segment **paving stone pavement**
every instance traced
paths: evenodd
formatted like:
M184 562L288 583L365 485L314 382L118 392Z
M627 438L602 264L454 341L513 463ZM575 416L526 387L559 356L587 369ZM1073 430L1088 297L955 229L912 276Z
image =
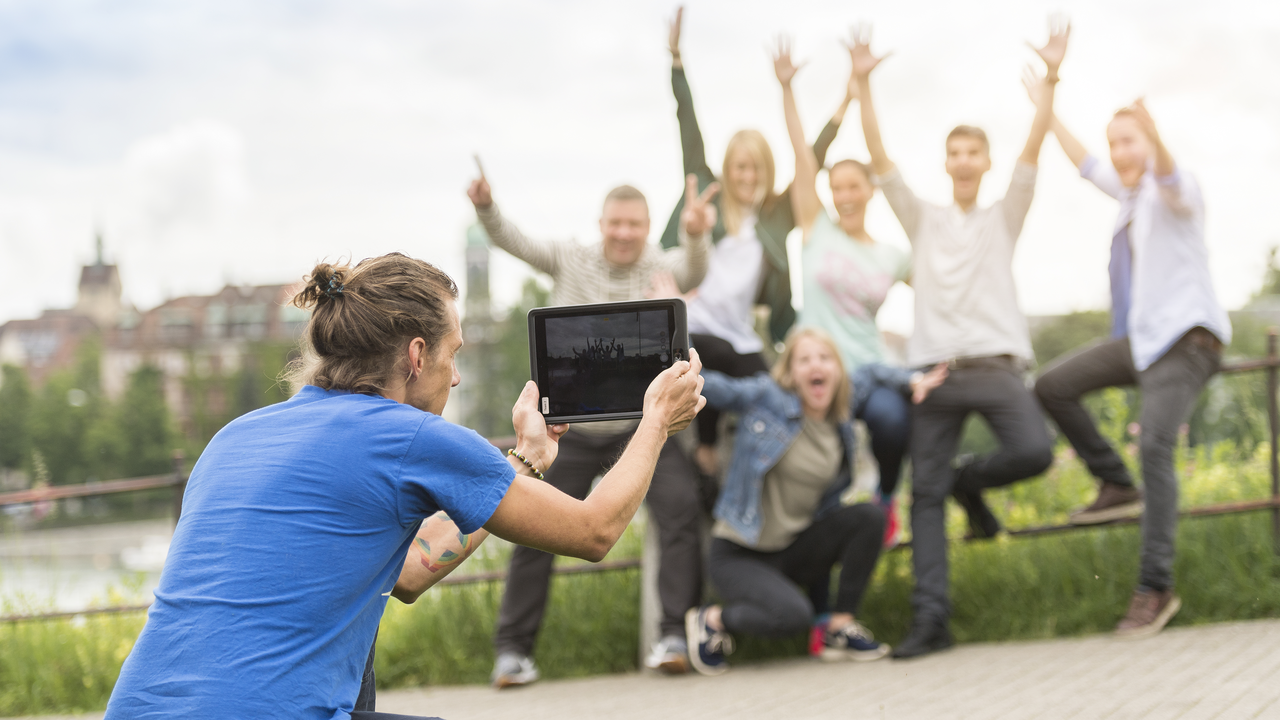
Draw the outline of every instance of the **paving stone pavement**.
M545 682L500 692L485 686L442 687L379 692L379 711L441 717L447 720L692 718L696 720L778 718L861 720L1009 720L1027 718L1090 720L1155 719L1207 720L1280 717L1280 619L1169 629L1148 640L1126 641L1103 636L1022 642L968 644L917 660L830 664L802 659L743 666L714 679L693 675L669 678L637 673ZM74 720L101 718L99 714L75 716Z
M388 691L379 694L379 711L438 716L450 720L537 720L541 718L681 718L750 720L756 718L868 719L872 720L1066 718L1081 720L1280 718L1280 619L1170 629L1149 640L1127 641L1105 636L1011 643L969 644L917 660L830 664L803 659L739 667L720 677L687 676L671 678L634 674L546 682L500 692L482 686Z

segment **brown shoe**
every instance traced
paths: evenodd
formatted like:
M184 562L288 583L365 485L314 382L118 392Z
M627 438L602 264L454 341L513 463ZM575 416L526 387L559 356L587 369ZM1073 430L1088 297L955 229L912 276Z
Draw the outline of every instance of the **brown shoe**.
M1126 616L1117 624L1115 636L1130 639L1137 639L1149 637L1158 633L1180 609L1181 602L1171 589L1161 591L1139 588L1133 594Z
M1102 481L1096 500L1089 506L1072 514L1069 519L1070 524L1083 525L1103 523L1125 518L1141 516L1144 508L1141 491L1132 486L1125 486Z

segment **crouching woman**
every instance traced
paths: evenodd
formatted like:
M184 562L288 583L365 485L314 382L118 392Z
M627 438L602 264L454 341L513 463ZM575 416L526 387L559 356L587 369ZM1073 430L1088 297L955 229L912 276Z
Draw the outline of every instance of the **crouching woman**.
M855 445L850 408L852 387L832 338L820 329L806 328L793 332L771 374L739 379L705 370L703 394L709 407L740 413L741 421L725 486L716 505L708 565L710 579L723 604L691 609L686 618L687 640L693 665L704 674L718 674L728 669L724 656L732 651L732 633L779 637L808 631L815 609L808 590L825 599L833 566L841 563L838 591L820 654L824 660L875 660L890 650L854 619L881 550L885 516L872 504L841 505L840 496L850 486ZM918 385L935 380L930 377L912 383Z

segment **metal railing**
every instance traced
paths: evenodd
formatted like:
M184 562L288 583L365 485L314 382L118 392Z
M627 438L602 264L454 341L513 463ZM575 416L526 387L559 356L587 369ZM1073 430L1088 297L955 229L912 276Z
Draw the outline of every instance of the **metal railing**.
M1223 364L1219 374L1232 374L1262 370L1266 372L1271 498L1227 503L1185 509L1179 512L1181 517L1204 517L1270 510L1272 518L1273 551L1280 556L1280 448L1276 445L1280 432L1280 408L1277 397L1280 386L1280 357L1277 346L1277 331L1273 327L1267 334L1267 354L1265 358ZM174 490L173 504L175 525L181 513L183 493L186 485L185 460L180 451L173 454L174 471L170 474L69 486L55 486L0 494L0 507L37 502L125 493L166 487ZM148 603L38 614L0 616L0 622L58 619L83 615L141 611L150 607ZM1029 537L1137 523L1141 517L1133 517L1100 524L1043 526L1008 530L1011 537ZM552 573L563 575L635 569L657 560L636 559L582 565L554 566ZM505 570L480 573L446 576L438 585L458 585L505 580ZM490 438L491 443L501 451L515 446L515 437ZM903 543L900 548L909 547L909 543ZM645 556L650 555L647 543Z

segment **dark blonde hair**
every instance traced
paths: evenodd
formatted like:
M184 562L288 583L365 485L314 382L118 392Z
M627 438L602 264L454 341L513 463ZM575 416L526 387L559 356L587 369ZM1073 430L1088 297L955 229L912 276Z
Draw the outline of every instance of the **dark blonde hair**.
M343 390L366 394L382 394L396 375L401 353L408 341L421 337L426 343L428 352L435 354L442 340L455 328L448 304L458 296L457 286L449 276L431 264L396 252L383 256L365 259L355 265L319 263L305 279L306 285L292 300L291 305L313 311L301 339L302 357L289 366L285 378L296 388L309 384L328 390Z
M766 205L771 205L777 196L774 191L775 177L774 159L768 143L763 134L756 130L747 129L739 131L732 136L727 146L720 178L723 189L719 196L721 205L723 224L727 235L737 235L740 230L742 221L748 213L755 213ZM729 171L731 158L739 150L743 150L751 157L756 167L757 181L753 207L745 208L741 206L731 186Z
M834 174L839 168L846 167L854 169L862 173L869 183L874 186L873 171L868 165L856 160L850 159L843 159L833 164L828 171L828 177Z
M830 349L840 370L831 405L828 409L826 420L833 422L842 422L850 419L851 411L852 383L844 368L840 352L833 338L824 330L814 327L801 327L793 330L788 335L783 349L774 364L771 373L774 380L784 391L798 393L798 386L792 374L791 365L796 347L801 339L810 338L823 343Z

